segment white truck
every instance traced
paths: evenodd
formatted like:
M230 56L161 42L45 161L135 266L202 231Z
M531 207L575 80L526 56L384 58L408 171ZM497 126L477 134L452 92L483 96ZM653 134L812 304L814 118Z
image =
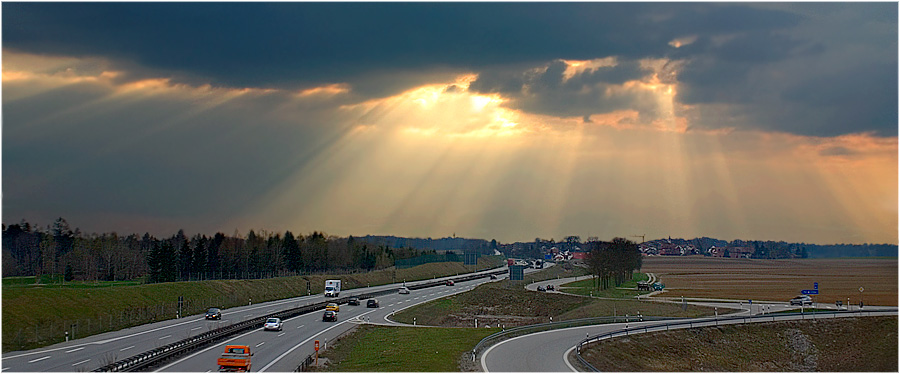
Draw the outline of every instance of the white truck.
M338 297L341 290L341 280L325 280L325 286L324 297Z

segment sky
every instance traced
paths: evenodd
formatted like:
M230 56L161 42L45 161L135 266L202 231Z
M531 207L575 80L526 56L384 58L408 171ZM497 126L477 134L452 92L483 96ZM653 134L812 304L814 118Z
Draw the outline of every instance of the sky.
M258 231L420 237L466 237L509 242L566 237L702 237L818 243L898 243L898 3L2 3L2 220L6 225L25 220L47 226L60 216L83 232L149 233L160 236Z

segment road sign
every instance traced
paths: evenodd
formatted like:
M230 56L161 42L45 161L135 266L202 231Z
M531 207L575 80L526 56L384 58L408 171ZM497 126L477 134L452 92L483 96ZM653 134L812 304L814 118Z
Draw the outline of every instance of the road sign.
M863 292L864 290L863 286L862 288L861 286L859 289L859 292Z
M524 280L524 266L518 265L514 265L509 267L509 279L512 280Z
M318 353L319 347L319 342L320 341L316 340L314 345L316 353L317 351Z
M817 295L819 294L818 290L801 290L801 293L805 295Z
M817 291L818 287L818 283L816 282L814 282L814 289L816 289Z

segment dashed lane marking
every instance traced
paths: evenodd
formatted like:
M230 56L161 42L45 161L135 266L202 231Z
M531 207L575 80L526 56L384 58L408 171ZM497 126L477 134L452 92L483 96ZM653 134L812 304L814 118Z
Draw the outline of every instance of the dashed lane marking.
M87 362L92 360L90 359L86 359L88 360L81 361L73 364L70 366L75 366L86 363Z
M305 326L303 325L301 325L296 328L299 329Z
M160 340L168 338L172 336L173 335L168 335L164 336L157 339Z
M285 335L287 333L282 332L284 333L279 334L278 337Z
M44 360L49 358L52 356L46 356L39 358L28 361L28 363L32 363Z
M202 327L198 327L191 329L191 331L195 330L200 329L203 327L201 326Z
M133 345L122 349L119 350L122 351L123 351L136 347Z
M78 347L80 348L76 348L68 351L65 351L65 353L69 353L84 349L84 347Z
M265 344L265 342L260 342L262 343L257 344L256 347L260 347L260 346Z

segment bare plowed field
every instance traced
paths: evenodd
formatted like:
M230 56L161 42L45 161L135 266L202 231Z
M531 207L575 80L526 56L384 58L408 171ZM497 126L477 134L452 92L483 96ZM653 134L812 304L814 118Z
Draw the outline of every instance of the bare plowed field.
M841 299L845 304L849 297L852 304L858 304L861 297L866 305L898 306L898 259L796 259L784 260L732 259L695 256L681 257L644 257L641 272L655 273L665 285L667 291L661 297L677 297L714 298L745 300L786 301L799 294L804 289L812 289L814 282L818 282L819 295L815 297L818 302L831 303Z

